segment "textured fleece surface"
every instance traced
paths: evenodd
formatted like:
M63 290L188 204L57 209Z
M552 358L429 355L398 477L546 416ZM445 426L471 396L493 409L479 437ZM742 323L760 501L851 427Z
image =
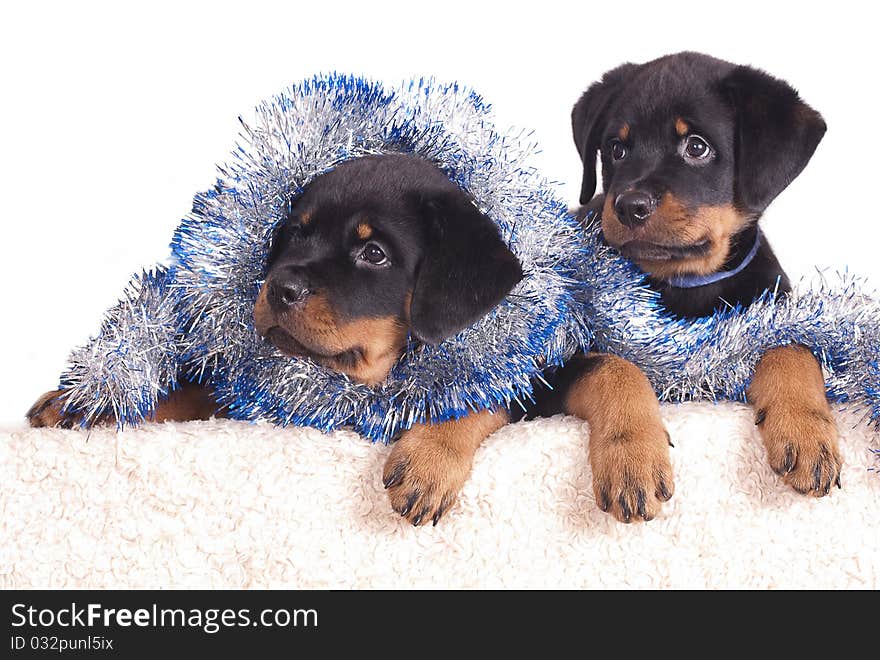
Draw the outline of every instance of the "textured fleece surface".
M436 527L412 528L391 511L379 477L389 449L344 431L326 435L310 429L281 428L224 420L146 426L117 435L111 430L76 431L15 429L0 432L1 585L8 588L158 588L162 587L325 588L431 587L676 588L877 588L880 583L880 527L877 522L880 480L870 448L879 444L857 413L838 412L844 460L843 488L822 499L805 498L782 485L767 465L750 410L739 404L664 405L663 413L674 443L676 494L653 523L622 525L595 507L586 452L588 425L576 419L560 417L509 426L491 436L476 456L473 473L456 506Z

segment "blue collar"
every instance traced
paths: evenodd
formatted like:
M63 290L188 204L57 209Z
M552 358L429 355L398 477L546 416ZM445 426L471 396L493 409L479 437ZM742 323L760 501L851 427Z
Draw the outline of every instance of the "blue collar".
M760 246L761 240L761 232L757 232L754 244L749 252L740 264L735 268L731 270L722 271L706 275L689 275L685 274L679 275L668 280L667 283L674 287L687 289L700 287L715 283L734 276L746 268L754 258Z

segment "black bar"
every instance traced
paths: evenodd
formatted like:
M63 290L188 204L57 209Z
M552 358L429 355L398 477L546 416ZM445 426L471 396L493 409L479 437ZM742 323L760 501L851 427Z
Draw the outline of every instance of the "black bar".
M219 653L218 657L290 658L306 651L326 658L355 648L370 656L414 658L420 648L456 650L465 657L472 642L490 643L494 648L570 649L574 642L587 655L597 642L624 644L629 658L640 647L647 651L667 648L673 638L685 646L697 639L712 638L725 646L750 639L761 639L760 651L768 652L768 641L784 641L789 652L793 634L808 635L824 629L834 630L831 619L837 616L842 630L873 630L875 594L865 594L861 608L852 607L852 594L830 593L545 592L359 591L8 591L1 594L6 633L0 657L183 657L189 653Z

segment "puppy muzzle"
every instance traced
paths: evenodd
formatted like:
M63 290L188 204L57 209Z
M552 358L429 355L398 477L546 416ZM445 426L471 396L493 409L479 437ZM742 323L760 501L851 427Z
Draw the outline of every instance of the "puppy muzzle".
M268 284L268 302L276 312L281 313L304 306L305 302L312 293L308 282L302 275L287 272L279 274L271 278Z
M653 196L647 193L640 191L628 191L618 195L615 199L614 206L614 210L622 224L633 229L645 224L653 213L657 206L657 199Z

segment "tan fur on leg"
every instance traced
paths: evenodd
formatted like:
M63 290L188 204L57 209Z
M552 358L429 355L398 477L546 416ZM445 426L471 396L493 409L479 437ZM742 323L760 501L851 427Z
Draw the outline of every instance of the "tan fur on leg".
M832 485L840 485L839 477L842 463L838 448L838 434L826 395L824 381L819 363L809 350L798 344L771 349L759 361L748 391L748 399L756 408L756 418L772 469L783 477L783 481L799 492L821 497L829 493Z
M663 502L668 500L674 492L673 474L669 456L669 436L660 417L658 401L648 380L638 368L623 359L611 355L590 354L582 358L583 372L566 394L565 411L586 420L590 427L589 453L593 474L593 486L597 504L604 511L609 511L621 522L651 520L658 513Z

